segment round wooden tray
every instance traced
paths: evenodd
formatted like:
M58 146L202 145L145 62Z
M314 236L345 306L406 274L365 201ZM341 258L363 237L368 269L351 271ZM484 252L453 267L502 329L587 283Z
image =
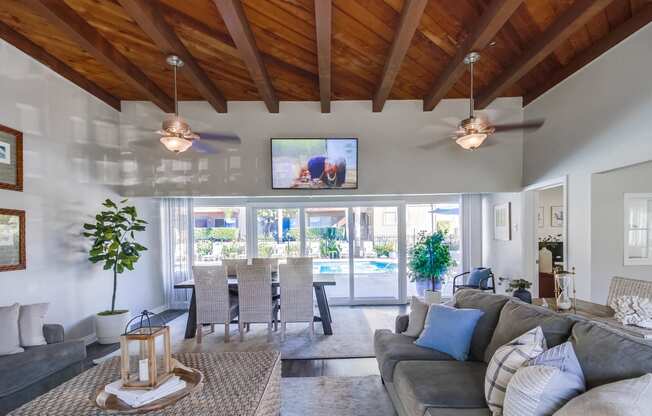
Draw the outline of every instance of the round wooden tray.
M108 413L133 414L138 414L163 409L175 403L182 398L202 387L204 377L202 373L198 370L183 366L183 365L175 361L175 366L173 373L186 382L185 388L173 394L150 403L138 408L134 408L119 399L115 395L104 392L104 386L100 386L97 390L93 401L97 407Z

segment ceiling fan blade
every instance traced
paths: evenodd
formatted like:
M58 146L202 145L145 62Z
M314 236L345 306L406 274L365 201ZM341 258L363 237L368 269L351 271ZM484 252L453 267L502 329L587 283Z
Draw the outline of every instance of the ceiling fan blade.
M494 125L495 132L503 132L517 130L535 130L539 128L544 124L545 120L543 119L536 119L534 120L526 121L522 123L504 124L498 125Z
M201 132L196 134L200 135L201 140L218 141L230 143L241 143L240 137L234 134L211 133L209 132Z
M215 154L218 152L217 151L214 147L207 143L202 143L202 141L200 140L194 140L192 143L192 149L200 153L209 154Z

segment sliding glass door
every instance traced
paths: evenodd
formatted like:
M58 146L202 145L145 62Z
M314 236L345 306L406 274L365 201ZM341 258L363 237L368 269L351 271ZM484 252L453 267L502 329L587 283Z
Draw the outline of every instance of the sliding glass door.
M195 206L193 210L194 264L203 265L217 264L222 259L247 258L246 207L210 207Z
M369 301L399 301L399 272L398 261L399 221L398 206L381 206L379 207L356 207L352 209L353 219L353 300L362 302Z
M349 302L350 293L349 233L348 208L340 207L308 207L304 209L305 235L305 255L313 258L313 268L315 275L333 278L336 282L336 286L326 286L326 291L329 298L336 303L341 302Z
M258 257L278 258L297 257L301 255L299 208L282 208L278 209L270 208L258 208L255 210L256 224L256 252Z

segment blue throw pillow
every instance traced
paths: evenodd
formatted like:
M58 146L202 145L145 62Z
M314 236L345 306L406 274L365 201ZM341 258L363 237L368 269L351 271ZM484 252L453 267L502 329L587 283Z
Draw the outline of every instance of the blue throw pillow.
M422 347L433 349L447 354L459 361L466 361L468 357L472 337L478 320L484 315L483 311L476 309L460 309L438 304L431 305L425 321L424 329L415 344Z
M474 286L479 287L481 283L484 280L485 287L487 285L488 279L491 272L491 268L475 268L470 274L467 283L468 286Z

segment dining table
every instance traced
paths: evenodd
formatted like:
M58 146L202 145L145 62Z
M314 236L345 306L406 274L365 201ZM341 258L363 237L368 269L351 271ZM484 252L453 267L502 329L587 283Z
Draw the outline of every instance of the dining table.
M326 286L335 286L337 281L332 277L315 277L313 280L313 286L319 312L319 316L314 317L314 322L321 322L324 334L329 335L333 335L331 314L326 291ZM197 325L196 320L196 304L195 285L193 279L183 281L179 282L174 285L174 289L190 289L192 291L185 333L185 339L195 338ZM237 291L238 285L238 281L236 276L228 276L229 289L232 291ZM272 289L275 294L280 286L277 272L272 272Z

